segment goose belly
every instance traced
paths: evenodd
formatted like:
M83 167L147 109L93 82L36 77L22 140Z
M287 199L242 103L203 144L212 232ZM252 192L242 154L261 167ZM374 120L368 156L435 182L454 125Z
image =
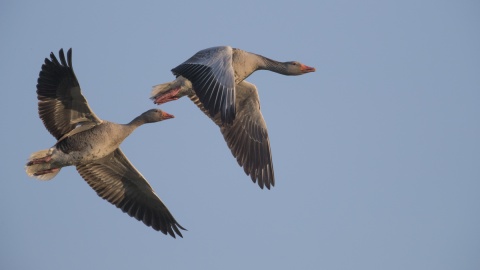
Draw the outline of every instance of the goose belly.
M57 143L56 148L56 159L68 165L73 165L91 162L105 157L110 154L118 148L125 137L117 132L107 129L99 129L97 130L93 129L88 132L80 133L67 138Z

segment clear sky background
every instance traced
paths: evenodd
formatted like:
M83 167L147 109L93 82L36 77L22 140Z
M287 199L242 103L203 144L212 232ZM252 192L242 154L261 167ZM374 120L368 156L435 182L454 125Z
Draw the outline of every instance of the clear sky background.
M480 1L128 1L19 1L5 0L0 3L1 144L2 178L0 190L0 269L304 269L480 269ZM186 231L183 239L173 239L145 226L98 197L72 167L65 168L52 181L42 182L27 177L23 166L32 152L52 146L55 142L38 117L35 87L43 59L61 48L73 48L73 65L84 94L98 117L125 124L142 112L157 107L148 98L152 85L174 80L170 70L199 50L216 45L229 45L282 61L297 60L316 68L317 72L297 77L289 77L265 71L256 72L247 80L257 85L270 136L277 185L271 190L262 190L245 175L232 156L217 127L186 98L161 106L166 111L175 115L175 119L141 127L122 144L123 151L150 183Z

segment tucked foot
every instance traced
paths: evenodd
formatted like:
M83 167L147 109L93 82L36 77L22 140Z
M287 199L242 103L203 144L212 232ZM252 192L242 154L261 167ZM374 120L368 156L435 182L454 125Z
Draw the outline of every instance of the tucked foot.
M33 175L34 176L39 176L47 174L56 173L61 169L59 168L51 168L53 169L49 169L35 172Z
M43 158L34 159L28 162L26 165L29 166L36 164L48 163L52 159L51 155L47 155L49 156L41 157Z
M164 94L154 97L154 103L158 105L179 99L180 98L176 95L180 92L180 88L176 88L171 90L170 90Z

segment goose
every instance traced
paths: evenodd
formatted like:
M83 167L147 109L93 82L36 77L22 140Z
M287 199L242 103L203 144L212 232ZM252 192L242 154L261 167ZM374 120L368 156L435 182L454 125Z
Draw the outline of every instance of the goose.
M315 68L303 64L297 61L279 62L260 55L227 46L219 46L201 50L183 63L172 69L173 74L177 77L174 81L154 86L150 98L157 104L161 104L179 99L184 96L188 96L197 106L219 126L225 140L233 155L246 174L263 189L264 185L268 189L275 184L270 145L266 124L260 110L260 103L257 89L255 85L244 80L256 70L269 70L284 75L299 75L314 72Z
M48 149L35 152L30 156L26 165L26 174L41 180L50 180L58 174L62 167L75 166L80 175L99 196L119 208L124 212L156 230L173 237L182 236L180 229L185 230L175 219L162 201L156 194L145 178L130 162L119 147L123 140L128 136L138 127L144 124L158 122L175 117L159 109L150 109L126 124L119 124L100 119L93 112L83 94L72 67L72 49L68 50L66 59L62 48L59 52L60 62L52 52L50 59L46 58L39 74L37 85L38 113L46 128L57 140L54 146Z

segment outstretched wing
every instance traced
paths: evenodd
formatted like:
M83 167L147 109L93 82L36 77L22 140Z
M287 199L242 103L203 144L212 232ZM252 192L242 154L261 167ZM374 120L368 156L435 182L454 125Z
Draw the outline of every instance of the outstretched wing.
M210 117L220 128L225 140L233 155L237 160L238 164L243 167L246 174L250 176L253 182L257 182L262 189L265 185L269 189L275 185L273 164L267 127L260 109L260 104L257 90L254 84L243 81L236 86L236 103L237 113L232 125L228 125L222 124L219 114L214 117ZM205 113L209 115L196 95L188 97Z
M90 108L87 101L81 93L81 89L73 70L72 65L72 49L68 50L66 59L62 48L59 52L59 62L53 53L50 54L50 59L46 58L39 75L37 83L37 89L38 107L39 115L47 129L57 140L74 129L80 124L97 124L102 122Z
M169 235L175 238L175 233L181 237L183 237L179 229L185 230L175 219L162 201L155 193L144 177L135 168L124 155L122 151L118 148L110 155L100 160L87 164L77 166L77 170L86 181L97 193L101 197L119 208L124 212L156 230Z
M173 69L172 72L177 76L183 76L192 82L193 88L200 101L207 110L210 116L213 117L218 113L220 113L222 123L231 124L235 118L236 113L235 104L235 80L232 62L232 48L228 46L222 46L205 49L200 51L183 63Z

